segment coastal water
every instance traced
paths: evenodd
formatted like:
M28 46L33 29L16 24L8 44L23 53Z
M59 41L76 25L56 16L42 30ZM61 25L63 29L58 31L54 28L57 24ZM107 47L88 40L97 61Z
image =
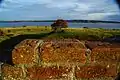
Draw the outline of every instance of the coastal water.
M70 28L79 28L83 27L94 28L100 28L111 29L115 28L113 29L120 29L120 23L77 23L69 22L68 24ZM0 22L0 27L14 27L27 26L49 26L54 22Z

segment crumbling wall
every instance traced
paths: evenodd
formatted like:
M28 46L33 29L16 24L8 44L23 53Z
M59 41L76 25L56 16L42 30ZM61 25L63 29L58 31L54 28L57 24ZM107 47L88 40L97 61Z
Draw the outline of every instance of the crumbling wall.
M92 49L92 51L86 48L85 43L84 41L80 41L76 39L69 39L49 40L44 40L33 39L29 39L22 41L20 44L16 45L13 51L12 52L12 60L14 64L14 66L13 66L6 64L2 65L2 79L5 80L111 80L115 79L116 76L120 69L119 70L120 51L119 45L115 50L112 48L108 49L110 48L107 46L102 46L102 48L99 46L96 47ZM111 52L115 51L114 52L114 53ZM115 55L115 59L114 57Z

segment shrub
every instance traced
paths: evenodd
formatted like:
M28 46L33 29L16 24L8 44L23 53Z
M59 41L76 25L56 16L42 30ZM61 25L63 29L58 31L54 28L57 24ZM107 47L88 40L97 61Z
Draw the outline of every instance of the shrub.
M10 31L12 30L8 30L8 33L12 32Z
M27 31L31 31L31 29L27 29Z
M0 32L0 36L3 36L5 34L1 29Z
M88 29L88 27L84 27L82 28Z
M23 25L23 27L28 27L24 25Z

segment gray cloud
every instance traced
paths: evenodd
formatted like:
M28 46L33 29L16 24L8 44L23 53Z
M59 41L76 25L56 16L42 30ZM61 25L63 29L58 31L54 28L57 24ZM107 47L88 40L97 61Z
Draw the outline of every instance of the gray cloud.
M59 17L66 19L86 19L103 20L111 19L115 20L113 17L115 17L116 19L117 20L119 20L119 19L114 16L119 16L119 11L118 7L114 2L114 0L4 0L1 6L0 7L0 17L2 17L1 21L2 19L11 20L16 19L14 20L27 19L55 19Z

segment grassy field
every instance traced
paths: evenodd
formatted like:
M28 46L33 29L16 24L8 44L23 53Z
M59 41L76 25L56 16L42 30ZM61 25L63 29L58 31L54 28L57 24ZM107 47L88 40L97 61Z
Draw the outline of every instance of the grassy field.
M51 38L49 39L54 38L63 38L61 39L66 38L75 38L81 40L102 40L102 39L116 35L120 35L120 30L118 29L110 29L94 28L67 28L63 29L65 32L54 33L50 34L48 34L52 31L50 27L46 27L40 26L41 27L32 26L28 26L28 27L8 28L0 28L0 31L1 29L4 33L4 35L2 36L0 36L0 42L5 41L3 40L9 39L16 36L21 35L31 35L35 36L33 35L40 37L40 39L42 35L42 38Z

